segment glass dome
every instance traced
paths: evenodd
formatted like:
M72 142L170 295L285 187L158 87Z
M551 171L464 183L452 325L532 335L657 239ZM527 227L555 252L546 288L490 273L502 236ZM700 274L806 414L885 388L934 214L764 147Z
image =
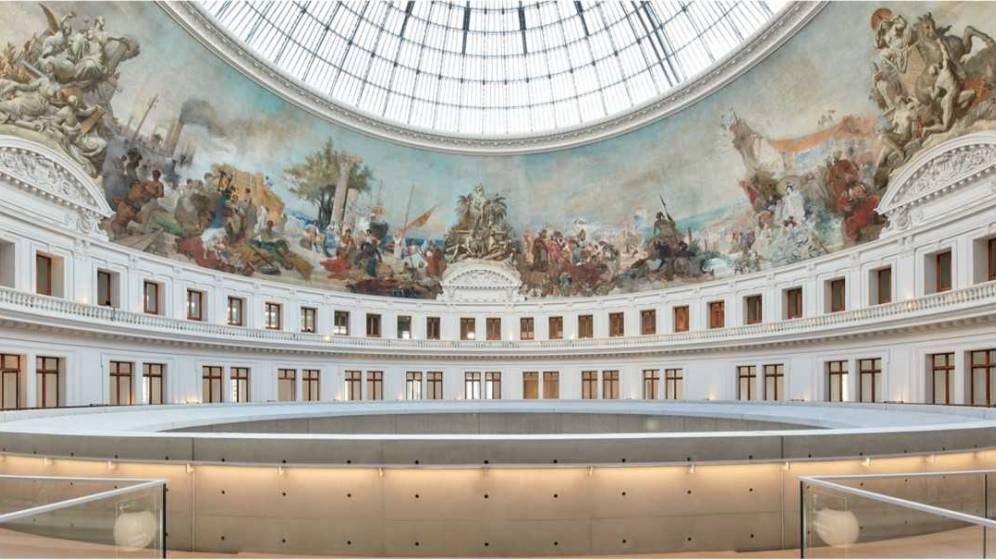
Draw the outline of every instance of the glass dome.
M219 25L278 68L333 101L396 124L448 134L481 137L526 136L580 126L610 117L659 97L698 74L738 47L774 15L770 2L763 0L735 1L502 1L457 3L448 1L366 2L212 1L200 5Z

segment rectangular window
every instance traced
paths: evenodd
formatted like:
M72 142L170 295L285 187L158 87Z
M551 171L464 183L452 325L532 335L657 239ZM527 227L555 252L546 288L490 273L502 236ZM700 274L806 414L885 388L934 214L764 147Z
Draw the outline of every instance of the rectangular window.
M802 287L797 287L785 290L785 319L791 320L801 318L803 315Z
M51 257L36 253L36 293L49 296L53 296L53 262Z
M844 311L846 308L846 300L845 279L839 278L831 280L827 283L827 288L829 292L828 305L828 311L832 313Z
M606 370L602 372L602 399L611 400L617 400L619 397L619 372L616 370Z
M195 321L203 321L203 311L204 295L202 291L188 289L187 294L186 303L187 319Z
M439 317L426 317L426 338L430 340L439 340L441 337L441 321Z
M202 371L202 402L209 403L219 403L223 402L223 366L203 366Z
M660 381L659 370L655 369L647 369L643 371L643 399L648 400L657 400L659 397Z
M474 340L476 335L476 322L474 318L468 318L460 318L460 340Z
M269 302L265 303L265 325L266 329L275 330L282 330L282 308L281 304Z
M882 361L879 357L872 359L859 359L859 374L858 397L858 402L881 402L881 367Z
M278 401L296 401L296 378L297 374L295 369L283 369L278 369L277 375L278 383Z
M109 365L110 381L110 387L109 404L114 405L129 405L133 404L133 372L134 364L131 362L111 361Z
M426 382L426 400L443 400L443 372L428 372Z
M231 367L231 380L232 402L241 403L249 402L250 397L249 390L249 368L245 367Z
M664 396L665 400L681 400L683 397L683 369L679 368L670 368L665 370L665 392Z
M158 283L150 281L144 281L143 286L143 309L144 313L157 315L160 314L160 287Z
M746 324L750 325L762 323L762 295L752 295L745 298L745 314Z
M944 292L952 289L952 256L951 251L945 251L935 254L935 272L936 276L935 287L935 292Z
M931 403L945 405L952 404L952 391L954 380L954 372L955 366L953 353L941 353L929 355L930 365L930 382Z
M0 408L7 410L21 408L21 356L13 354L0 354Z
M245 325L244 316L244 299L238 297L228 296L227 313L227 324L231 326L236 326L240 327Z
M988 249L987 253L988 257L988 280L996 280L996 238L988 239L987 245Z
M641 322L641 335L655 335L657 330L656 321L656 311L652 309L647 310L642 310L640 314Z
M709 311L709 328L714 329L723 328L725 325L725 302L721 301L716 301L708 303Z
M501 318L486 318L486 340L493 341L501 340Z
M563 338L563 319L559 316L553 316L548 318L548 339L554 340Z
M113 307L114 289L114 283L112 273L104 270L97 270L97 299L96 304L100 306Z
M501 400L501 372L493 372L485 372L484 399L491 400Z
M767 364L763 366L764 380L764 389L763 400L782 400L784 397L784 364Z
M582 381L582 399L589 400L598 398L598 371L581 371Z
M400 339L412 339L412 320L411 316L405 315L401 315L397 317L397 337Z
M304 369L302 372L302 397L304 401L320 401L320 371L315 369Z
M620 312L613 313L609 313L609 337L617 337L624 336L625 332L624 314Z
M539 398L539 372L522 372L523 386L523 399L533 400Z
M422 399L422 372L418 371L406 371L405 399L412 401Z
M971 372L970 391L970 404L980 406L992 406L994 402L993 390L996 379L996 349L970 351Z
M593 316L589 314L578 316L578 338L593 338L594 334L593 320Z
M881 305L882 304L890 303L892 300L892 270L890 266L876 271L875 275L877 292L876 303Z
M559 399L559 372L553 371L543 372L543 399Z
M62 358L38 356L36 359L36 406L39 408L53 408L61 405L61 374Z
M366 313L366 337L381 337L381 315L378 314Z
M534 319L531 317L524 317L520 319L520 340L533 340L535 335L534 332Z
M337 310L334 313L334 335L348 336L350 331L349 323L350 317L350 312Z
M367 371L367 399L379 401L383 399L383 372L379 371Z
M754 389L756 378L756 366L749 365L737 366L737 400L746 401L754 400Z
M347 370L345 373L345 400L350 401L357 401L362 400L362 385L361 372L354 370Z
M317 332L317 309L312 307L301 307L300 311L301 315L301 333L313 333Z
M689 319L690 317L689 306L677 306L673 308L673 332L686 332L690 329Z
M145 403L152 405L157 405L164 404L165 384L164 378L165 370L165 364L157 363L143 363L143 370L144 398Z
M830 402L843 402L845 397L845 389L847 385L848 362L843 360L829 361L826 364L827 385L826 400Z
M480 400L482 397L482 393L481 376L480 372L465 372L465 390L464 399L469 400Z

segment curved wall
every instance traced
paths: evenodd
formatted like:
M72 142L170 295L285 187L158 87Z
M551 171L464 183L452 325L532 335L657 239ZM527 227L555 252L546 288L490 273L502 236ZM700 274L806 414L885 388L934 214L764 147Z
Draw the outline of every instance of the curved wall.
M790 264L876 238L884 222L874 211L891 172L919 151L969 131L991 128L994 53L986 26L993 13L989 4L889 4L841 3L828 5L799 34L744 75L691 107L626 135L577 148L518 156L470 156L421 150L362 135L318 119L269 92L213 56L153 4L74 4L65 34L57 26L71 6L59 5L50 14L34 3L4 4L1 38L17 45L4 69L7 80L0 132L42 142L70 156L96 179L113 214L102 226L113 240L125 246L212 269L306 286L410 297L435 297L446 263L472 257L506 262L519 274L527 296L572 296L630 292L713 279ZM943 33L941 42L932 39L928 11ZM58 131L78 121L78 134Z

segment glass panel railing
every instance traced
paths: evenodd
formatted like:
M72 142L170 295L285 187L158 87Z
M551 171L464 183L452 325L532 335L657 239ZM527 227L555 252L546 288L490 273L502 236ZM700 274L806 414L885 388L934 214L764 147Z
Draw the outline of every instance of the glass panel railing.
M112 479L77 479L57 477L34 477L0 476L0 552L4 557L141 558L165 558L164 509L165 481L156 480Z
M923 557L986 558L994 555L996 524L991 518L991 483L994 473L983 471L928 473L801 478L802 504L802 556L809 558L916 558Z

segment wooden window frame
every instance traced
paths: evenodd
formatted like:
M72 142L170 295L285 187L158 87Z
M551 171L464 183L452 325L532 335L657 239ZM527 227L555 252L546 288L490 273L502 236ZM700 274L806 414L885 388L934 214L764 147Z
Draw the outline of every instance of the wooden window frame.
M783 362L776 364L765 364L763 367L763 400L770 401L778 401L784 399L784 386L785 376ZM773 385L773 395L769 395L769 380Z
M612 312L608 314L609 330L609 337L621 337L625 336L625 316L624 312Z
M366 336L372 338L382 338L382 319L381 314L373 313L366 313L365 319L366 325Z
M599 392L598 389L598 372L594 370L586 370L581 372L581 396L582 400L594 400L598 399Z
M241 327L245 326L245 299L237 296L228 296L227 300L226 315L226 321L229 326Z
M967 367L969 374L969 404L976 406L993 406L996 402L994 402L994 395L993 378L996 373L996 359L993 359L993 353L996 349L986 349L982 350L973 350L969 352L969 362ZM977 403L976 392L975 376L977 372L981 372L984 376L985 382L985 401ZM981 360L976 360L979 355L983 356Z
M53 276L55 268L53 256L51 256L36 252L35 255L35 290L37 294L49 296L53 296ZM45 275L42 274L42 268L45 268Z
M725 300L718 300L716 301L712 301L707 304L709 315L709 329L720 329L725 328Z
M934 253L935 279L935 293L940 293L950 291L953 287L954 282L953 257L951 249ZM942 261L947 260L947 274L942 275Z
M651 368L653 369L643 369L643 400L658 400L660 396L660 370Z
M349 336L350 332L350 312L341 310L333 310L333 334L340 336Z
M520 340L534 340L535 336L535 325L533 317L520 317L520 331L519 336Z
M360 370L347 370L344 372L345 392L345 400L350 401L359 401L363 400L362 388L363 384L362 373Z
M673 332L688 332L690 329L690 308L688 305L674 306L672 310L673 320Z
M230 381L232 385L233 393L233 402L238 403L246 403L250 402L250 368L241 366L231 367L230 374Z
M460 340L467 341L472 341L476 339L476 319L472 317L462 317L459 319L460 329Z
M295 402L297 399L296 391L297 377L297 370L293 368L278 368L277 373L277 381L278 385L277 390L277 400L280 402ZM280 386L286 381L290 381L289 399L280 399Z
M114 397L110 400L109 404L119 406L134 405L134 362L112 360L109 363L109 395ZM126 384L126 390L124 395L122 395L122 387Z
M366 379L367 389L366 400L379 401L383 401L384 397L384 372L379 370L368 370L366 373Z
M113 303L114 297L113 298L114 277L112 272L98 269L97 272L97 292L96 303L98 306L109 307L114 307ZM106 282L106 299L101 299L100 295L101 287Z
M224 393L224 370L223 366L202 366L202 400L206 403L221 403L225 402ZM204 382L206 381L208 390L207 395L203 394ZM217 395L215 395L215 385L217 381Z
M857 402L868 403L874 403L881 402L877 394L876 388L881 388L882 374L882 358L862 358L858 360L858 384L857 389L858 397ZM866 376L871 377L871 390L872 394L870 400L866 400L866 396L864 393L864 380Z
M831 360L826 362L825 368L826 386L826 402L845 402L846 398L847 378L849 370L849 364L847 360ZM838 399L833 398L835 386L839 397Z
M265 302L264 307L264 314L265 328L268 330L282 330L282 304L274 302ZM277 320L274 322L274 317Z
M143 313L153 315L161 315L161 292L160 294L161 285L157 282L149 280L143 280ZM152 288L152 296L150 299L150 288Z
M664 373L665 388L664 397L665 400L681 400L683 397L683 380L684 382L683 368L665 368Z
M641 335L646 336L657 335L657 326L656 309L645 309L640 311Z
M785 320L801 319L804 315L803 287L794 287L784 290L785 298Z
M563 339L563 316L552 316L548 318L548 339L553 340L558 340Z
M187 320L198 321L204 321L204 309L205 295L203 291L192 289L187 289L186 294L186 316Z
M405 378L405 400L412 401L418 401L423 400L423 375L422 371L406 371Z
M989 281L996 280L996 237L988 239L987 243L988 279Z
M484 373L484 379L482 389L482 398L485 400L501 400L502 392L502 372L498 371L488 371Z
M761 294L754 294L745 297L745 324L749 325L760 324L763 322L763 300Z
M162 363L149 363L143 363L143 371L142 373L143 383L144 403L152 405L158 405L165 404L166 400L166 392L165 377L166 365ZM159 399L153 399L153 384L158 384L159 392Z
M737 381L737 401L753 401L756 389L757 372L755 365L736 365ZM743 380L747 380L747 390L746 399L743 393Z
M59 357L45 356L36 356L36 402L39 398L38 408L57 408L61 406L61 392L62 362L63 358ZM49 383L55 383L55 403L49 403L47 399L48 395L47 387Z
M317 308L308 306L303 306L300 308L301 320L301 333L317 333Z
M589 314L583 314L577 316L578 326L578 339L589 339L594 337L594 326L593 315Z
M602 370L602 393L601 398L604 400L618 400L620 395L620 374L618 370Z
M522 395L523 400L537 400L541 398L541 394L540 373L537 371L524 371L522 374L522 386L523 390ZM528 390L531 385L534 390Z
M892 293L892 266L877 269L875 273L877 295L876 304L879 305L891 303L893 298ZM883 277L887 277L885 282L883 282ZM887 289L883 290L884 285Z
M477 371L464 371L464 400L479 400L483 399L483 385L481 372Z
M21 397L21 378L23 373L22 364L23 363L22 356L18 354L0 353L0 400L0 409L5 410L16 410L22 408ZM14 400L13 407L8 406L5 398L8 392L7 385L9 376L13 376L14 393Z
M498 341L502 339L501 332L501 318L493 317L485 318L486 332L486 340L491 341Z
M954 385L955 367L955 356L953 352L930 354L928 357L929 361L929 365L928 369L931 398L931 404L935 404L946 405L953 404L952 393L952 389ZM945 389L943 402L938 401L936 389L937 385L937 378L939 374L943 376ZM937 364L937 357L943 357L943 363Z
M413 319L411 315L398 315L396 318L396 334L397 338L406 340L414 338L413 325ZM403 326L406 322L408 327Z
M441 340L441 321L440 317L435 316L426 317L426 338L429 340Z
M439 371L428 371L426 374L425 400L443 400L443 372Z
M828 312L833 313L842 312L846 310L846 282L845 278L837 278L827 281L827 289L829 290L828 307Z
M559 378L559 371L544 371L542 374L542 400L555 400L559 399ZM553 391L547 390L552 387Z
M308 402L315 402L320 401L321 373L319 369L302 369L302 400Z

